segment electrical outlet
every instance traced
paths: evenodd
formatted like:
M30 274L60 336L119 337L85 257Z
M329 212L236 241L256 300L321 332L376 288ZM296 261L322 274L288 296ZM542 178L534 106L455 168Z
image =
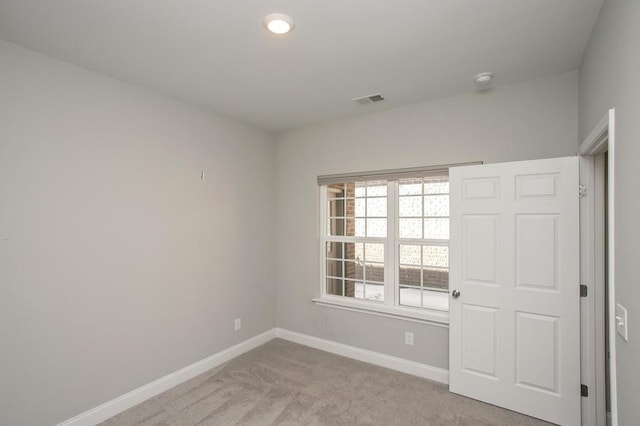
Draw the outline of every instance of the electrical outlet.
M405 344L408 345L413 345L414 343L414 336L413 332L405 332Z
M242 325L242 323L241 318L238 318L234 320L234 330L237 331L241 329Z

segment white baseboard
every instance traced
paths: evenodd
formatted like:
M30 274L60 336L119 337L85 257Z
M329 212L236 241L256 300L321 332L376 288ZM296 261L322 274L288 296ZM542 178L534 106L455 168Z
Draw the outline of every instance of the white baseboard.
M416 362L355 347L327 340L279 328L275 328L275 335L276 337L321 350L354 359L409 374L446 384L448 384L449 377L448 370L443 369Z
M274 328L172 373L145 385L63 422L57 426L92 426L104 421L136 405L228 361L277 337L300 344L328 352L413 375L447 384L448 380L448 370L443 369L339 343L279 328Z
M123 395L61 423L57 426L92 426L104 421L136 405L165 391L205 372L230 360L273 339L275 335L275 328L244 341L231 347L140 387Z

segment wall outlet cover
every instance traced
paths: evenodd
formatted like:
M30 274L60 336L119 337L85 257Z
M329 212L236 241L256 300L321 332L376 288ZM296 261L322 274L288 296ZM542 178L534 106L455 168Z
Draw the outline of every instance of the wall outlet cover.
M405 344L409 345L413 345L414 343L414 336L413 332L405 332Z

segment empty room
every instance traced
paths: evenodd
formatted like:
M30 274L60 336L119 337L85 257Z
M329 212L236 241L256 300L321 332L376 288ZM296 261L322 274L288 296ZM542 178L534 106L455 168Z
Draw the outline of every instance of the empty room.
M640 199L634 192L640 155L640 2L628 0L330 0L319 2L284 0L0 0L0 426L160 425L636 425L640 399L640 300L638 255Z

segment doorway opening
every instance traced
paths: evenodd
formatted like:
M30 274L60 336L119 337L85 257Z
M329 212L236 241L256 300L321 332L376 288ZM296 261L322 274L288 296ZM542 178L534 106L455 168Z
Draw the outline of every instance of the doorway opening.
M581 145L579 151L580 157L581 205L580 219L581 225L581 284L587 286L587 296L581 299L581 366L582 384L588 386L588 396L582 399L582 416L584 425L617 425L616 365L615 360L615 271L613 267L614 251L614 128L615 112L612 108Z

